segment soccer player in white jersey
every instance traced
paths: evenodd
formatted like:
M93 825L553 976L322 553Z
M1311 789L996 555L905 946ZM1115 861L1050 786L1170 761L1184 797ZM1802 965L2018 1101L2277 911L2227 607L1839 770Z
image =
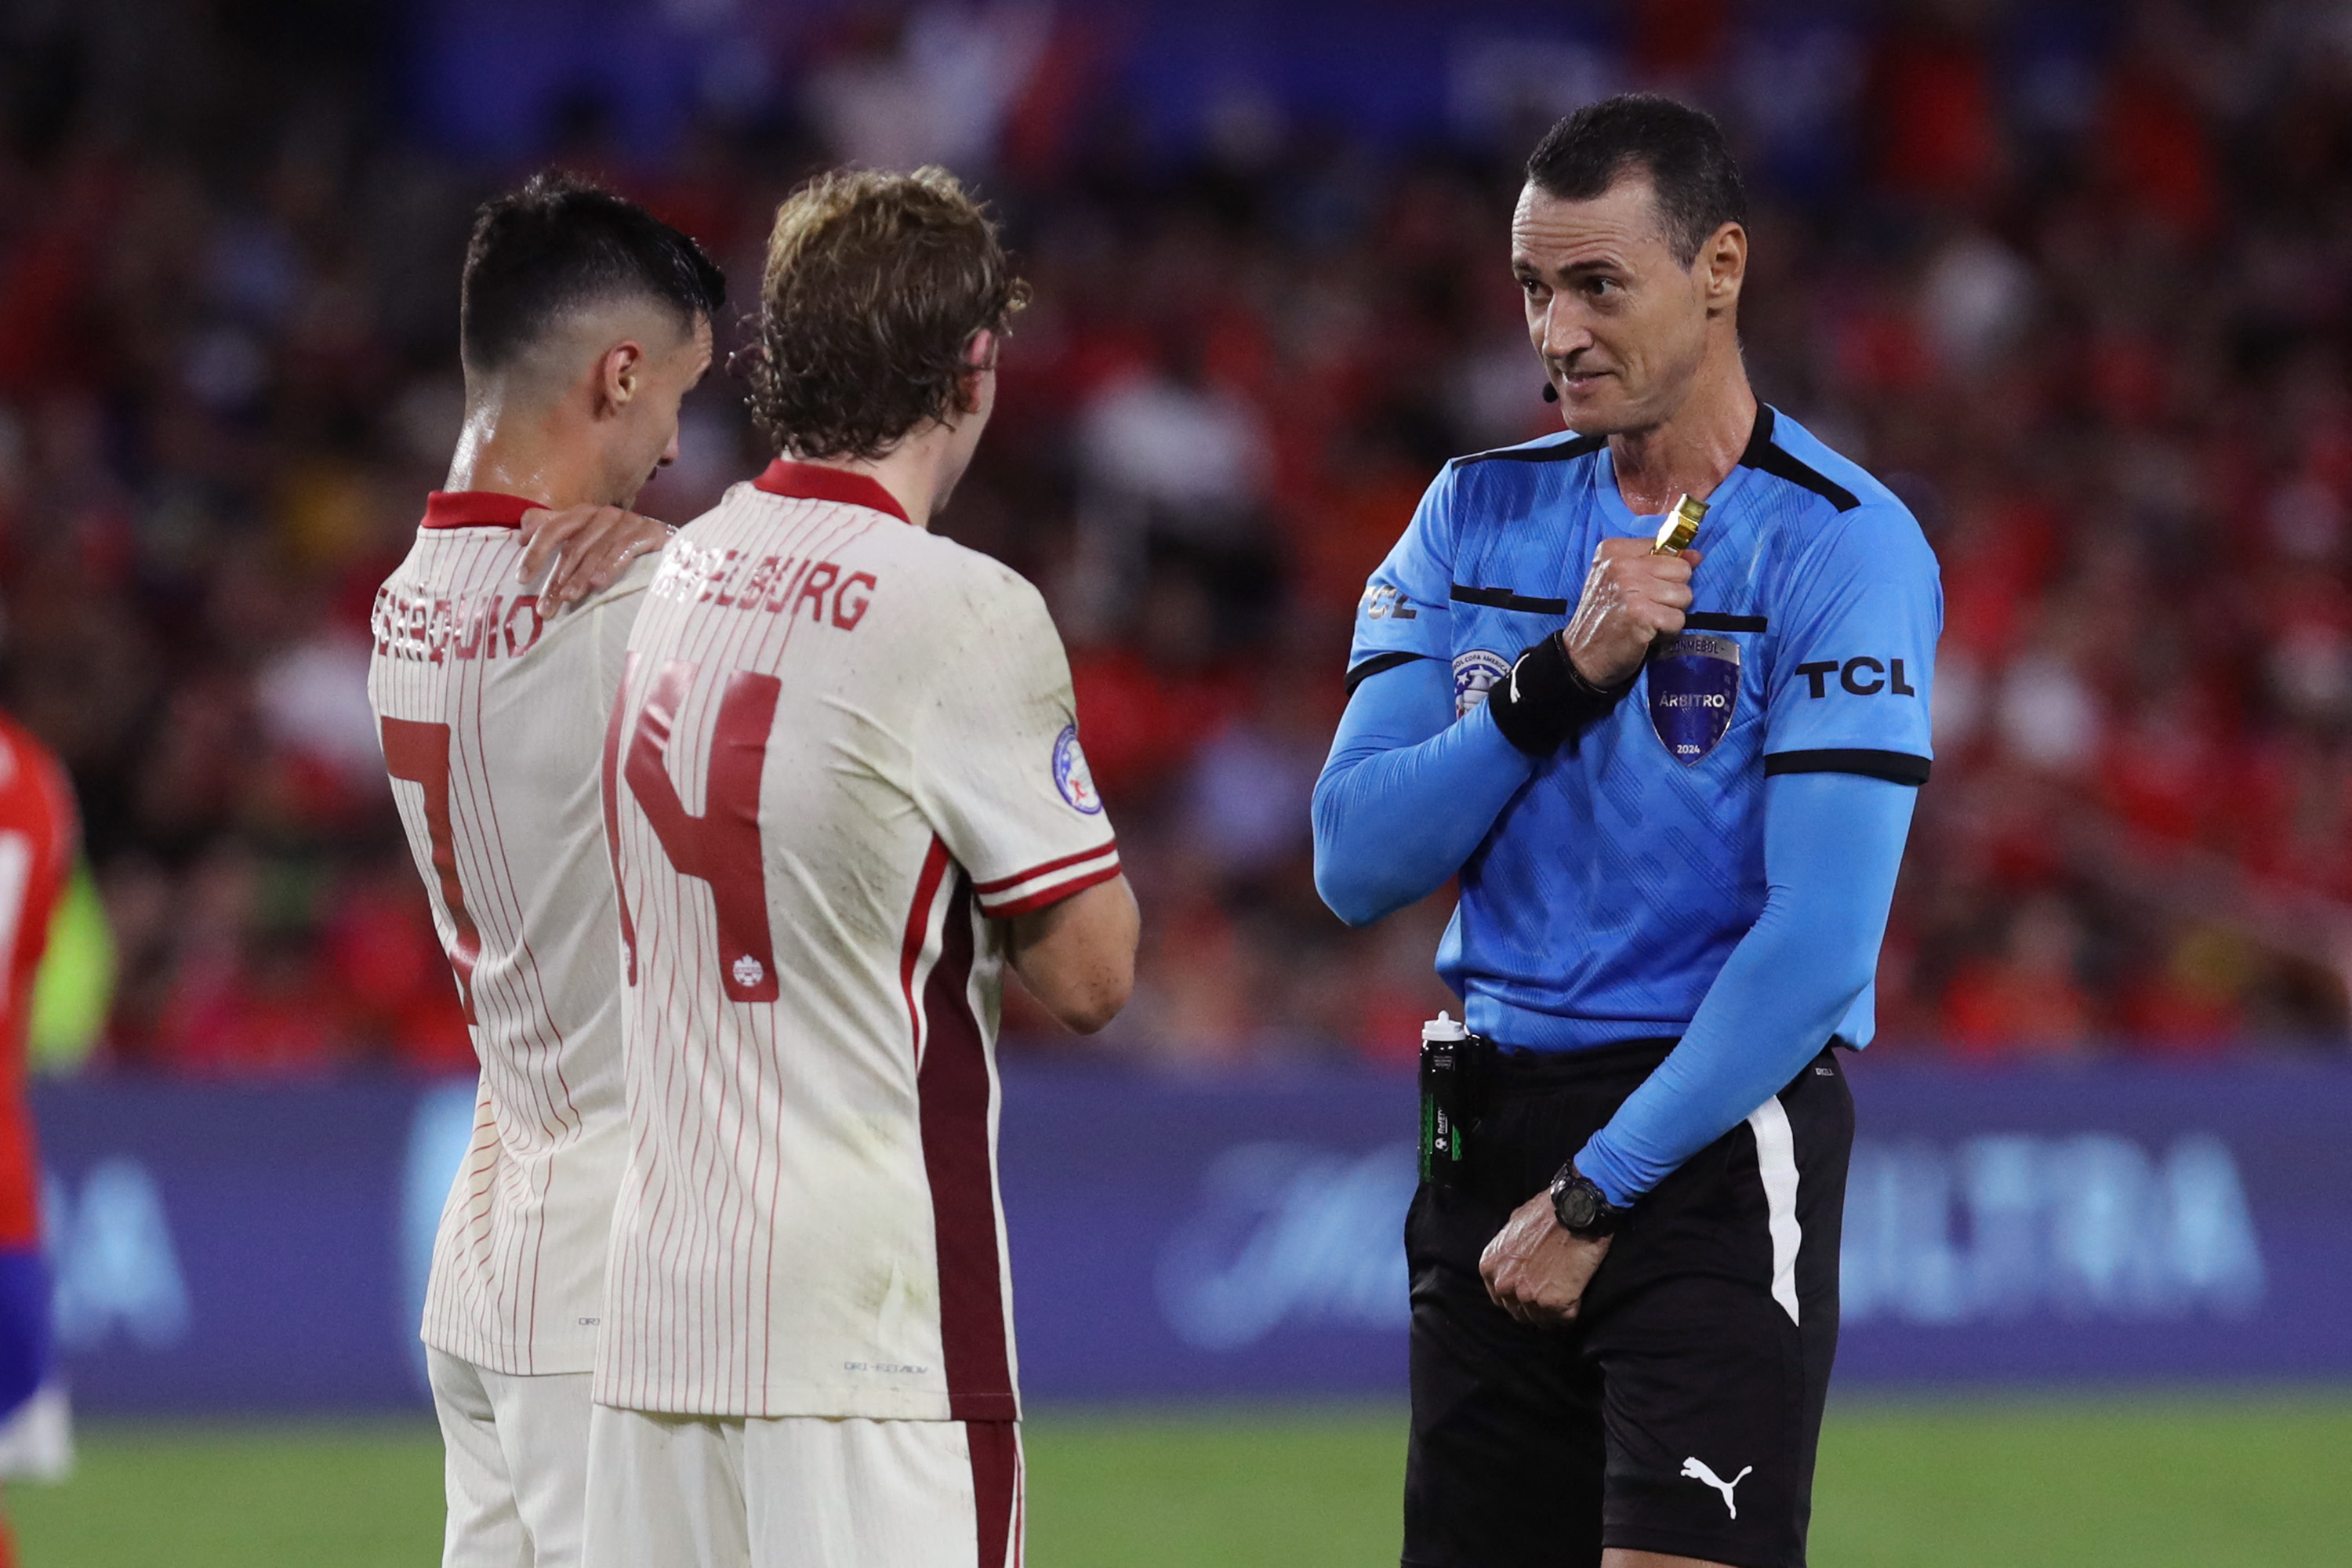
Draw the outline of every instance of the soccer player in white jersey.
M784 455L673 542L635 628L604 763L627 968L624 1026L632 1150L614 1222L592 1431L587 1561L594 1568L1007 1568L1021 1558L1021 1468L1011 1297L994 1167L997 1090L992 1055L1003 964L1073 1028L1100 1028L1126 1002L1139 918L1078 743L1066 658L1038 593L1003 565L927 531L982 437L1006 321L1026 299L983 212L946 173L828 174L782 205L768 247L752 408Z
M447 1568L565 1568L579 1562L592 1372L609 1224L628 1144L621 1078L619 926L603 836L597 775L604 721L620 680L625 645L666 530L625 510L655 469L676 458L680 399L707 369L722 279L693 242L615 195L544 174L481 211L466 262L460 331L468 410L445 490L431 496L413 551L378 595L369 688L401 816L455 973L481 1066L474 1137L442 1214L422 1331L446 1447ZM532 592L547 556L561 550L564 564L543 592Z

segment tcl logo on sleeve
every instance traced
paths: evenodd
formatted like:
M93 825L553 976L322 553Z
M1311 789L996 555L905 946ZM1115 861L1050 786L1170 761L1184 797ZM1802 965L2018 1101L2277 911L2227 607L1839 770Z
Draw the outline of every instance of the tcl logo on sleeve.
M1884 660L1863 655L1842 661L1832 659L1799 664L1795 672L1808 680L1810 699L1820 700L1828 694L1832 677L1844 692L1862 697L1882 693L1900 697L1916 697L1916 689L1907 682L1903 658Z
M1367 588L1361 599L1361 607L1366 618L1375 620L1389 618L1402 620L1417 619L1418 613L1412 601L1394 586L1374 583Z

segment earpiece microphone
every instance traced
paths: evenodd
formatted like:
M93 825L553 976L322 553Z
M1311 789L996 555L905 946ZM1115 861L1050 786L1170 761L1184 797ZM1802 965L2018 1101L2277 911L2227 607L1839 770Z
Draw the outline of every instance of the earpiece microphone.
M1554 384L1548 380L1543 388L1542 395L1545 402L1549 404L1556 404L1559 400L1559 395Z

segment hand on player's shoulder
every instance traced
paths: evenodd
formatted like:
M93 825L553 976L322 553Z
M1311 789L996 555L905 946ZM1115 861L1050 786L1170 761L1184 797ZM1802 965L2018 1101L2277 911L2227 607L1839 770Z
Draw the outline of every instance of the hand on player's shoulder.
M547 575L540 595L542 615L553 615L614 584L638 559L660 554L671 531L665 523L617 506L584 504L561 509L535 509L524 514L520 529L525 546L516 580L527 584Z

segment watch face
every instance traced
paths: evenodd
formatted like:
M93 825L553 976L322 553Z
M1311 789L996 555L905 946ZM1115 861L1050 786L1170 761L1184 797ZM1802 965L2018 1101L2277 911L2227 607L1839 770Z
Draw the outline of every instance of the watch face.
M1595 1217L1597 1209L1596 1195L1593 1187L1581 1184L1572 1184L1564 1192L1559 1205L1567 1228L1580 1229L1591 1225Z

